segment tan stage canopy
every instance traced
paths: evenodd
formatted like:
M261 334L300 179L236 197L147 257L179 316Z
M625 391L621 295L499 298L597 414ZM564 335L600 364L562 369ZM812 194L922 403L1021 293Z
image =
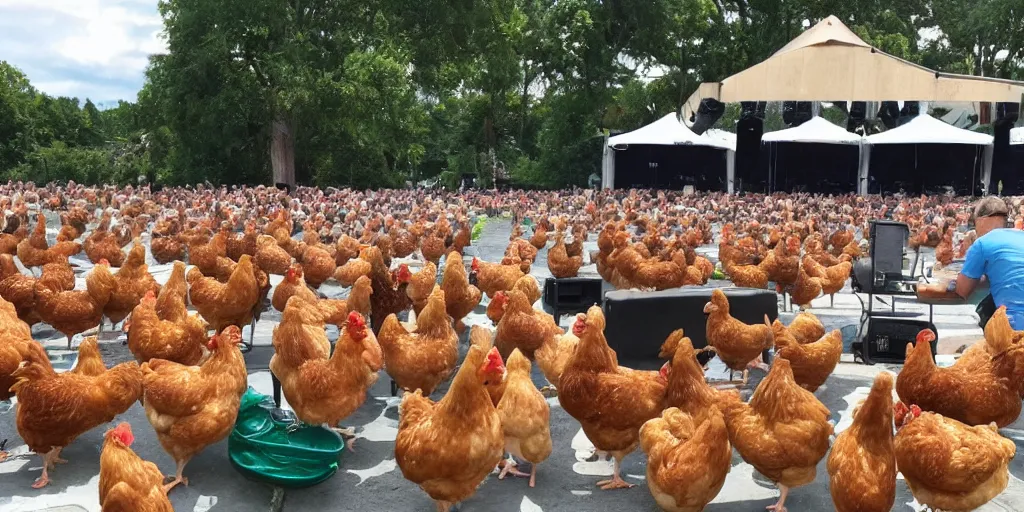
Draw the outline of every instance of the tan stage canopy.
M719 83L703 83L683 106L683 119L690 119L702 99L711 98L727 103L751 101L901 101L958 102L1020 102L1024 88L1024 83L990 78L940 73L884 53L864 42L835 16L830 16L800 35L765 61L727 78Z

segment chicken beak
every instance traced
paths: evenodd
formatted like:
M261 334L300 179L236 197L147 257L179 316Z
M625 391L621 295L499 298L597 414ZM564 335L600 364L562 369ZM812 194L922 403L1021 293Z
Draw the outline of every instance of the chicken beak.
M714 306L712 302L707 302L703 309L703 313L706 314L710 314L712 311Z

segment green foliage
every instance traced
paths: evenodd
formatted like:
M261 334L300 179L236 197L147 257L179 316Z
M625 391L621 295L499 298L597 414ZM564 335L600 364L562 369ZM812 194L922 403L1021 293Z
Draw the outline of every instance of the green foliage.
M293 146L297 182L361 188L393 187L435 178L440 185L453 190L467 174L486 187L500 174L522 188L584 186L590 173L600 173L603 133L633 130L678 109L700 83L718 81L769 57L805 29L834 13L864 40L890 54L943 71L1024 79L1024 13L1019 0L791 1L735 0L553 0L401 1L160 0L169 53L152 57L144 86L135 99L101 111L91 101L49 96L36 91L20 71L0 61L0 177L130 183L142 177L158 183L270 183L272 174L272 138ZM764 130L784 129L779 101L767 105ZM740 105L729 105L716 127L735 131ZM842 126L846 116L838 108L823 108L821 115Z
M103 183L115 181L115 167L111 153L103 149L69 147L64 142L56 141L50 146L38 149L30 155L25 165L20 166L11 173L11 179L41 182L73 180L80 183Z
M488 217L478 217L471 231L471 241L475 242L479 239L482 234L483 230L486 225L488 221Z

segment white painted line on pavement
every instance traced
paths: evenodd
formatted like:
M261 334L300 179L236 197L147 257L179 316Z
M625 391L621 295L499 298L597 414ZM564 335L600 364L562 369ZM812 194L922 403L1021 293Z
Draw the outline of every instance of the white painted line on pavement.
M356 485L358 486L370 479L392 472L398 467L395 459L385 459L373 467L360 470L350 469L345 472L356 475L360 480Z

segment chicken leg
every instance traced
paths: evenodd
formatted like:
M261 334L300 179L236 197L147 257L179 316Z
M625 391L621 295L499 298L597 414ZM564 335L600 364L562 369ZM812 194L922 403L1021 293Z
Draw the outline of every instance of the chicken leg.
M779 487L780 491L780 495L779 500L775 505L770 505L765 509L775 512L788 512L784 504L784 503L788 494L789 487L780 484Z
M603 490L624 489L632 488L636 484L630 484L621 478L620 473L621 460L622 456L616 455L615 460L614 471L612 479L608 480L604 480L597 483L597 486Z
M743 372L743 376L742 383L745 387L747 385L749 378L749 370L753 368L761 369L766 372L770 371L770 366L763 362L763 356L759 354L756 359L747 364L747 368Z
M59 447L54 449L55 453L52 454L51 467L55 464L66 464L68 461L59 457L63 447Z
M189 483L187 478L183 477L183 470L188 461L187 459L183 461L177 461L177 467L176 474L172 481L166 484L164 484L163 489L166 494L168 492L180 483L185 485L187 487Z
M43 461L43 468L41 476L32 484L32 488L36 489L40 489L49 484L48 470L53 468L53 464L67 462L59 458L59 454L62 448L52 448L50 451L42 455Z
M353 453L354 453L354 443L356 439L355 428L353 427L346 428L334 427L330 427L325 424L326 427L338 434L344 439L347 449Z
M442 501L436 501L437 512L451 512L452 507L454 507L454 503Z

